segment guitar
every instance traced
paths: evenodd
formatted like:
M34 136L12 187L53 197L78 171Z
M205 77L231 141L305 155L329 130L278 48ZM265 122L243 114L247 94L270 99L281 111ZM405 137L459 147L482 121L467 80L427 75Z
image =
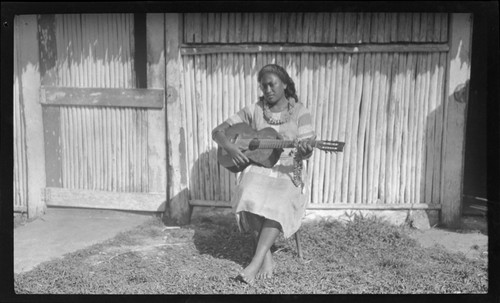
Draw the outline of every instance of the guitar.
M226 129L225 134L229 141L237 145L251 162L239 166L234 163L232 157L227 153L225 149L219 146L217 155L219 164L230 171L235 173L243 171L246 167L252 164L269 168L273 167L277 163L284 148L289 148L294 147L294 140L285 140L279 139L279 135L277 131L270 127L257 131L252 128L246 123L238 123ZM345 144L344 142L319 140L315 140L310 143L314 147L327 152L342 152Z

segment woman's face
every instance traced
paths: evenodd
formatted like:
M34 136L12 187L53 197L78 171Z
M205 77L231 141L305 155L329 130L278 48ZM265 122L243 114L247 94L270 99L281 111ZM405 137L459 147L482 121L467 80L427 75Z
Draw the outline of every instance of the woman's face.
M273 105L282 99L286 100L285 95L286 84L284 84L278 76L272 73L266 73L262 78L260 83L260 87L264 95L266 101Z

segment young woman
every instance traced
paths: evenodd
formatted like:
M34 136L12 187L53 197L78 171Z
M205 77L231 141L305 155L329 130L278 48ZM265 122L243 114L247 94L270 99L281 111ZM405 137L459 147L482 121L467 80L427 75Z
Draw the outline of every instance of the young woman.
M305 206L307 194L301 180L306 180L305 172L301 170L302 159L308 159L312 154L311 138L314 141L314 133L310 114L303 104L298 101L294 82L283 68L277 65L271 64L265 66L259 71L258 79L263 95L258 101L242 109L236 114L230 117L212 131L212 138L230 154L235 164L240 165L250 161L241 150L227 139L225 135L225 130L232 125L243 122L248 123L255 131L272 126L284 140L299 140L296 149L285 149L275 167L269 168L252 165L248 166L241 174L238 185L232 195L232 204L240 230L252 232L255 238L256 247L252 262L239 274L238 278L247 283L252 284L256 278L268 278L273 275L274 263L270 249L281 231L286 239L292 235L299 229Z

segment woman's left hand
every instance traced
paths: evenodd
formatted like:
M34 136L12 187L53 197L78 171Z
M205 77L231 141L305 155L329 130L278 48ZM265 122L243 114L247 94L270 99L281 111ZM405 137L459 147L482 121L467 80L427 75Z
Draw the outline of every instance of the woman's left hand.
M298 150L301 156L306 158L310 156L313 150L313 146L312 145L315 140L316 136L314 136L306 140L304 140L299 143Z

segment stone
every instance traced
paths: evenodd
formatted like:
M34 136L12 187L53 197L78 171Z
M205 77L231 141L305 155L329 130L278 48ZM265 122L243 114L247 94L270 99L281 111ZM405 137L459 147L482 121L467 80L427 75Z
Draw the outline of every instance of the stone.
M429 219L425 210L413 210L409 212L408 217L408 221L411 227L412 227L419 230L428 230L431 228L430 224Z

